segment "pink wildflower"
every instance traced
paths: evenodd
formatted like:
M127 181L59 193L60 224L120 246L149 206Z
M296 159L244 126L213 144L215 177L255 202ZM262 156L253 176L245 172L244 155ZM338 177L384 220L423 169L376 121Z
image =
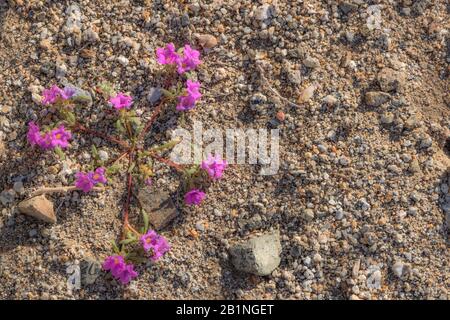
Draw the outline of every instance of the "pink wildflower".
M133 264L127 264L120 272L116 278L118 278L123 285L125 285L129 283L132 279L138 276L138 274L134 269L134 268Z
M177 70L179 74L183 74L183 73L188 71L193 70L201 63L200 58L200 52L196 50L191 48L189 45L185 45L183 52L183 57L177 60L177 64L178 66Z
M156 49L157 61L161 64L172 64L177 63L180 57L179 56L176 52L173 43L168 43L165 48L158 48Z
M156 262L158 260L168 251L170 250L170 246L165 238L159 235L153 230L149 230L148 232L140 237L141 242L145 251L147 252L152 251L152 255L151 260Z
M107 180L105 176L105 170L103 167L99 167L94 171L90 171L86 173L82 172L80 172L76 173L75 177L77 178L75 182L75 186L79 189L86 193L90 191L96 185L100 183L104 185L107 181Z
M62 99L66 100L72 98L75 94L76 93L75 89L68 87L66 87L62 90L61 95Z
M68 140L71 139L72 136L70 131L66 131L64 127L64 125L60 125L58 128L51 131L51 140L50 144L53 146L58 146L62 148L66 148L69 144Z
M206 196L206 194L202 191L198 189L193 189L185 194L185 198L184 199L186 204L189 205L197 205L201 203L204 199Z
M113 105L115 109L119 110L124 108L129 109L131 106L133 102L133 98L120 92L114 97L109 98L109 102Z
M27 135L27 139L31 145L37 145L43 149L52 149L58 146L64 148L68 146L68 140L71 139L71 133L68 131L66 131L63 125L46 133L41 133L39 127L33 122L29 122L29 129Z
M126 264L123 257L119 255L113 255L115 256L110 256L106 258L103 264L103 269L111 272L111 274L123 284L127 284L134 278L138 276L137 272L135 272L133 264Z
M117 277L122 269L124 268L125 264L124 258L122 256L118 255L114 255L112 256L108 256L105 260L102 266L105 271L109 271L111 272L113 276Z
M39 145L40 142L42 138L41 137L39 126L37 125L32 121L28 124L29 130L28 128L27 138L28 142L32 145Z
M43 91L43 95L42 104L47 105L55 103L61 96L63 91L57 85L53 85L50 89L46 89Z
M89 172L88 174L91 181L95 184L101 183L104 184L108 181L107 180L105 176L105 168L101 167L99 167L93 172Z
M86 193L90 191L94 186L94 182L89 178L89 174L87 173L79 172L74 176L76 177L75 186L79 189Z
M226 160L222 160L221 156L219 155L213 157L210 153L207 159L202 162L201 167L202 169L206 170L211 179L216 180L220 179L222 176L224 171L228 165Z
M178 97L178 103L176 107L176 109L180 111L185 110L189 110L195 107L196 102L200 99L202 95L199 91L200 85L200 83L189 79L187 81L187 86L186 95L185 95Z

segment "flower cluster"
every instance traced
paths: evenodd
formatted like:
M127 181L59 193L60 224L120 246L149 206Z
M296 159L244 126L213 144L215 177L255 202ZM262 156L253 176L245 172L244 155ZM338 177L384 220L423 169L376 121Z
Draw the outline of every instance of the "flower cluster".
M204 192L198 189L193 189L188 192L185 195L184 199L186 204L189 205L198 205L205 199L206 195Z
M125 262L124 253L119 253L115 255L109 256L104 260L103 267L104 271L110 271L113 276L123 284L127 284L134 278L138 276L137 272L134 271L134 266L132 263L128 264ZM151 254L150 259L154 262L158 261L164 254L170 250L170 246L166 239L152 230L148 230L145 234L140 235L139 240L144 251Z
M27 140L32 146L36 145L46 150L53 149L57 147L64 148L68 147L69 141L72 137L71 132L65 129L64 125L60 125L60 126L52 130L45 133L41 133L39 126L33 122L29 122L28 127Z
M204 169L212 180L217 180L221 178L225 169L226 169L228 165L226 160L222 160L221 156L219 155L213 156L209 154L206 160L202 161L201 166L202 169Z
M193 81L189 79L187 81L187 85L186 94L178 97L178 103L176 107L176 109L180 111L184 111L189 110L195 107L196 102L202 97L201 93L199 92L200 84L198 81Z
M105 168L101 167L99 167L94 171L86 172L88 173L80 172L76 173L75 178L76 176L75 186L79 189L86 193L90 191L95 185L100 184L106 184L107 180L105 176Z
M170 247L165 238L159 235L153 230L149 230L148 232L140 237L140 241L143 247L146 252L152 253L151 260L155 262L161 258L166 252L170 250Z
M177 65L177 72L180 74L193 70L201 63L200 56L200 52L192 48L186 44L182 50L182 54L177 53L173 44L174 43L168 43L165 48L157 48L156 52L157 60L160 64Z
M201 98L200 83L195 75L194 70L201 64L200 53L187 44L177 50L172 43L156 50L157 61L161 64L170 66L170 73L164 82L166 87L160 90L165 96L151 112L151 116L143 124L141 114L132 108L134 101L131 95L115 90L114 85L104 81L94 88L100 95L93 95L89 92L71 85L61 88L56 85L44 90L38 104L48 108L48 115L42 128L36 123L32 121L28 123L27 139L30 144L46 150L51 149L62 159L65 155L62 149L69 147L73 131L98 137L120 146L124 149L113 162L98 152L95 144L91 146L91 162L75 174L74 186L68 186L67 190L77 189L86 193L93 190L95 186L106 184L114 173L126 173L128 189L127 196L123 209L123 226L121 239L117 244L113 241L112 246L113 252L104 261L102 267L122 284L127 284L139 275L134 268L142 263L159 261L171 249L168 240L153 230L149 230L150 218L142 207L143 225L140 229L131 225L129 215L135 209L131 198L135 196L133 190L137 176L140 187L150 188L153 184L152 178L156 175L154 161L166 164L184 175L183 185L186 192L184 200L187 205L199 205L206 197L203 186L222 178L228 164L219 156L209 155L200 165L188 166L176 163L163 157L163 153L177 145L181 140L175 139L160 145L145 146L146 138L158 116L169 106L175 107L177 111L188 111L193 109ZM89 126L94 124L88 119L77 119L76 114L83 107L83 114L88 114L93 110L85 110L96 102L99 96L109 103L109 107L119 111L114 113L115 133L111 133L109 128L103 133ZM123 159L128 159L128 166L125 172L122 163Z
M65 87L64 89L59 88L57 85L53 85L50 89L45 89L43 92L42 104L45 105L53 104L57 102L59 100L66 100L72 98L75 93L74 89L69 87Z
M170 43L164 48L159 48L156 50L157 60L160 64L173 65L177 65L177 71L180 75L193 70L201 63L200 58L200 52L192 48L186 44L182 50L182 54L176 53L174 44ZM176 109L180 111L186 111L194 108L196 103L202 96L199 90L200 88L200 82L188 79L186 83L186 88L183 93L178 98L178 102Z
M210 153L205 161L204 159L201 164L201 168L207 173L210 179L214 181L222 178L224 172L228 165L226 160L223 160L220 155L212 156ZM199 189L192 189L185 194L184 200L187 205L199 205L206 197L206 193Z
M115 95L116 96L110 97L109 102L113 105L116 110L124 109L129 109L131 106L133 102L133 98L131 96L123 94L123 93L120 92Z
M119 255L111 255L113 256L108 256L105 260L103 264L103 269L106 271L110 271L113 276L120 281L124 285L129 283L133 279L139 275L134 269L134 264L126 264L125 260L124 260L123 256Z

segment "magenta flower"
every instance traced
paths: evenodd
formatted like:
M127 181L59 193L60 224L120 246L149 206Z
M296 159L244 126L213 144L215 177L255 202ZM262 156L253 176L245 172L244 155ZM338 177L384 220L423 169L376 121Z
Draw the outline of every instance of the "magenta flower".
M134 268L133 264L127 264L120 272L116 278L118 278L123 285L125 285L129 283L130 281L138 276L138 274L134 269Z
M119 110L124 108L129 109L131 106L133 102L133 98L120 92L114 97L109 98L109 102L113 105L115 109Z
M105 168L101 167L99 167L93 172L89 172L88 175L91 181L95 184L101 183L104 184L108 181L107 180L105 176Z
M221 156L219 155L218 155L214 157L210 154L209 154L207 159L201 162L201 168L205 170L208 174L211 179L216 180L220 179L222 176L224 171L228 165L226 160L222 160Z
M153 230L149 230L146 234L142 235L140 238L141 243L145 251L147 252L151 251L152 255L151 260L155 262L161 258L166 252L170 250L170 246L165 238L159 235Z
M189 79L187 81L187 87L186 94L178 97L178 103L176 107L177 110L181 111L185 110L189 110L195 107L196 102L202 97L201 93L199 92L200 84L198 81L193 81Z
M76 179L75 184L76 187L86 193L90 191L94 187L94 183L90 178L88 173L79 172L75 174Z
M189 45L185 45L183 52L183 57L177 60L177 66L178 66L177 70L179 74L183 74L183 73L188 71L193 70L201 63L200 58L200 52L196 50L191 48Z
M180 58L178 54L176 53L174 44L172 43L168 43L165 48L158 48L156 49L157 61L161 64L172 64L177 63L177 62Z
M76 93L75 89L68 87L66 87L62 90L61 95L62 99L66 100L72 98L75 94Z
M47 105L52 104L58 101L58 99L66 100L71 98L75 94L75 90L72 88L66 87L63 89L59 88L57 85L53 85L50 89L46 89L43 91L43 95L42 104Z
M51 131L42 135L41 133L41 138L38 145L43 149L46 150L53 149L56 145L53 136L52 131Z
M36 125L32 120L30 123L29 121L28 128L27 139L29 143L33 146L35 145L39 145L41 141L41 135L40 130L38 125Z
M86 193L90 191L96 185L100 183L104 185L107 181L107 180L105 176L105 170L103 167L99 167L94 171L90 171L86 173L82 172L80 172L76 173L75 178L76 176L75 186L79 189Z
M123 257L119 255L114 255L112 256L108 256L105 260L102 266L105 271L110 271L113 276L117 279L123 284L127 284L134 278L138 276L137 272L134 271L134 266L131 264L126 264Z
M27 139L32 146L37 145L43 149L52 149L58 146L64 148L68 146L68 140L71 139L71 133L68 131L66 131L63 125L46 133L41 133L39 127L33 122L29 122L29 129L27 135Z
M51 140L50 144L53 146L58 146L62 148L66 148L69 144L68 140L71 139L72 136L70 131L66 131L64 127L64 125L60 125L58 128L51 131Z
M63 90L58 87L57 85L53 85L50 89L46 89L43 91L43 95L42 104L47 105L55 103L58 99L59 98L61 97Z
M105 260L102 266L105 271L110 271L114 277L117 277L124 268L125 266L125 262L123 257L119 255L114 255L112 256L108 256Z
M193 189L185 194L185 198L184 199L186 204L189 205L198 205L203 201L206 196L206 194L202 191L198 189Z

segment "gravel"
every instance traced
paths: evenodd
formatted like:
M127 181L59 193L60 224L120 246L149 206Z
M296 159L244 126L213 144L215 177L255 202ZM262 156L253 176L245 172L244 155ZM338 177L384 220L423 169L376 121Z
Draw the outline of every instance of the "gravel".
M448 299L449 166L448 138L450 134L448 83L448 13L445 1L277 1L195 1L191 2L82 0L78 1L0 1L0 74L0 205L1 299L380 299ZM202 102L185 117L183 127L191 131L194 121L202 121L204 128L280 129L280 169L274 176L260 176L260 165L231 165L221 181L209 185L207 198L201 207L187 208L181 206L178 174L163 166L158 168L151 191L168 188L179 214L159 231L168 239L172 250L159 262L139 269L140 277L124 289L101 271L94 283L68 291L66 266L88 258L101 261L112 252L110 242L120 234L126 185L124 174L110 179L106 192L57 194L50 196L58 222L50 225L19 213L16 206L40 186L72 185L74 173L87 164L92 142L114 160L122 151L108 142L77 133L65 159L30 149L26 142L26 123L52 116L36 104L43 89L55 84L77 86L77 100L86 102L79 114L84 124L110 134L114 133L107 103L101 103L94 86L106 80L134 96L136 108L147 118L160 98L153 89L162 86L161 67L154 60L154 49L171 41L178 47L187 43L201 49L197 34L215 37L217 43L203 41L202 64L197 75L202 84ZM262 277L236 270L229 255L230 246L279 229L281 251L274 271ZM177 127L175 112L169 111L158 121L146 144L167 142L166 129ZM380 5L381 27L368 13L370 5ZM134 199L130 216L133 223L140 221L138 202ZM24 193L14 191L17 180L23 183Z

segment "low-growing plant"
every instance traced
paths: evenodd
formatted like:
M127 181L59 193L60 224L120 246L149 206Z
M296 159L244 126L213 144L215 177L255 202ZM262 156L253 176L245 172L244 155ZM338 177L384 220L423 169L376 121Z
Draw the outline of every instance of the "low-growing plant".
M181 140L172 140L160 145L144 147L144 138L151 132L152 126L158 117L164 110L173 107L180 113L192 110L201 98L200 82L194 80L193 73L201 62L200 52L187 45L177 51L172 43L156 50L157 61L165 67L168 80L162 88L164 96L154 108L148 121L145 124L133 109L133 97L126 93L116 91L113 85L105 82L98 85L95 89L112 109L115 119L114 125L116 134L110 135L88 127L76 116L79 110L93 99L84 90L71 86L60 88L55 85L43 91L41 104L47 108L54 120L41 127L35 122L29 122L27 138L30 144L45 151L53 150L56 156L65 158L64 150L70 147L70 142L74 136L72 132L92 135L106 140L121 148L121 153L115 160L108 162L101 160L94 144L91 148L92 160L83 170L75 174L75 187L85 193L92 191L96 187L105 185L116 175L126 175L127 194L123 207L123 229L118 242L112 241L113 253L104 260L103 268L123 284L127 284L138 275L134 268L136 264L149 261L156 262L171 248L166 239L151 229L147 213L142 210L143 225L140 229L132 226L129 220L132 186L151 187L155 171L154 162L164 163L180 173L183 182L185 205L198 205L207 197L203 189L205 178L214 181L220 179L228 163L218 155L210 155L199 165L180 165L160 155L178 144ZM121 166L120 161L128 160L127 166Z

